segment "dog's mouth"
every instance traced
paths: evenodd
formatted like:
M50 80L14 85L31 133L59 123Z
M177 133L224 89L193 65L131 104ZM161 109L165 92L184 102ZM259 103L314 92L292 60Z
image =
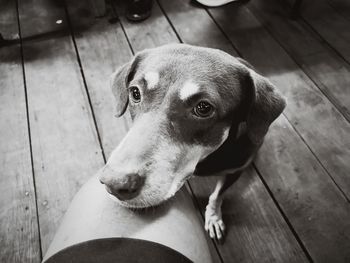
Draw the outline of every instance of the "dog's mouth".
M129 209L142 210L144 210L148 208L157 207L159 206L168 200L168 199L155 203L143 202L124 201L119 200L119 199L112 195L110 195L118 204Z
M137 197L133 199L125 201L123 201L119 199L113 195L109 193L108 193L111 199L116 202L120 205L127 208L131 209L135 209L140 210L158 206L170 199L171 199L171 197L167 198L162 198L158 200L148 200L145 198L137 198Z

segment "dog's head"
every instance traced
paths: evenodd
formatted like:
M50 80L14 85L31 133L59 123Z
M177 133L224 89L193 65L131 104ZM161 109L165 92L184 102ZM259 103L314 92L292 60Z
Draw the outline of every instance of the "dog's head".
M269 81L255 72L245 62L218 50L179 44L174 44L140 52L128 63L119 68L112 76L112 89L117 101L117 115L122 116L128 107L133 123L131 129L111 155L106 165L100 172L100 181L105 184L108 192L116 196L124 206L139 208L156 205L174 195L192 174L199 162L218 149L229 136L236 136L237 128L240 123L246 122L248 135L255 144L261 143L271 123L284 109L284 101Z

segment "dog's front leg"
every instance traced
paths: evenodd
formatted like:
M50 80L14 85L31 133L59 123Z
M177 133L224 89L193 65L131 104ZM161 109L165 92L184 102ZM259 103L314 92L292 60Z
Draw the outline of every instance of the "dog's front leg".
M208 231L210 237L213 238L220 240L222 239L225 230L225 226L224 223L222 219L222 214L221 207L223 199L222 194L220 194L222 188L224 184L226 175L222 175L219 179L216 184L215 189L211 195L210 195L208 203L206 207L205 216L205 230Z
M221 241L224 235L225 229L225 225L223 221L222 214L222 208L221 208L223 200L223 194L226 189L230 186L238 179L241 174L241 171L231 174L227 174L218 176L219 178L217 182L214 190L212 194L210 195L208 203L206 207L205 216L205 230L208 231L210 237L217 240Z

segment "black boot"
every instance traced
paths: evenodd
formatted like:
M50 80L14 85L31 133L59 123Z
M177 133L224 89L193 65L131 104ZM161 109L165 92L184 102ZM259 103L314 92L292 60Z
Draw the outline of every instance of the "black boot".
M151 15L152 5L152 0L128 0L129 3L128 3L126 16L128 20L136 22L141 21L146 19Z

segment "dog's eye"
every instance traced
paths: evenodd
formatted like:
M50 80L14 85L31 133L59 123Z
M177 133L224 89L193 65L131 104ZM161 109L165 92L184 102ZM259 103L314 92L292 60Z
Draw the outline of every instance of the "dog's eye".
M205 101L200 101L196 106L194 109L194 113L198 116L202 118L208 117L213 113L213 109L214 109L212 105Z
M130 88L130 91L131 99L136 103L140 102L141 98L141 94L139 89L135 86L134 86Z

